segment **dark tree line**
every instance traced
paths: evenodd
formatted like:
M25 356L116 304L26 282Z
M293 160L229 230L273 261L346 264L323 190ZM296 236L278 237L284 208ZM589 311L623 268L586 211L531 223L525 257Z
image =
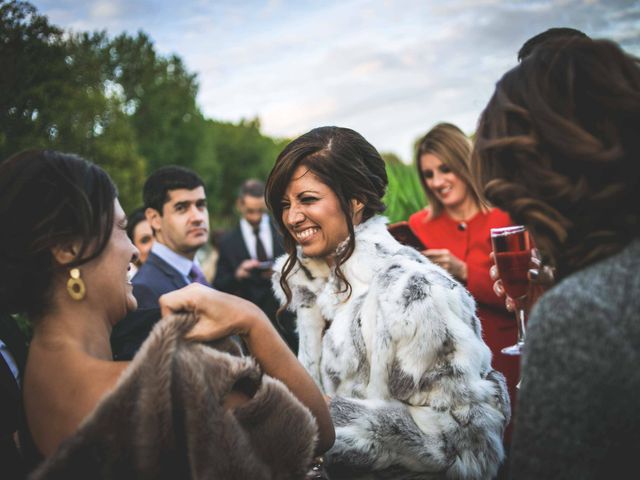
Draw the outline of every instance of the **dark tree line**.
M103 166L118 185L123 206L127 211L141 203L141 189L147 174L162 165L179 164L196 170L205 180L213 224L224 225L231 221L236 191L242 180L249 176L265 178L285 141L262 135L258 119L233 124L205 118L196 104L198 85L196 75L188 71L179 56L159 56L150 37L141 31L135 36L123 34L110 39L105 32L66 32L54 25L26 1L0 2L0 151L0 161L25 148L49 148L78 153Z

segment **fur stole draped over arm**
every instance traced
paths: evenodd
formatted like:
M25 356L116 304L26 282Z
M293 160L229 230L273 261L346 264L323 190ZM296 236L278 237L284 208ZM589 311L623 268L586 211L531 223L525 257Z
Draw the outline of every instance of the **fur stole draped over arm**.
M303 479L311 463L317 439L317 426L309 410L299 402L281 382L262 374L253 359L238 357L206 345L184 340L184 335L196 321L191 315L175 315L160 321L119 380L114 390L104 397L91 415L85 419L76 433L68 439L33 474L32 479L68 479L72 478L111 479ZM253 396L248 402L230 411L223 410L222 400L233 387Z
M468 291L445 271L411 248L401 246L388 233L382 219L374 218L356 227L356 246L353 255L340 267L352 287L352 295L340 294L334 275L316 267L318 261L302 257L288 280L293 296L290 308L296 312L300 334L300 359L326 394L332 397L330 409L336 432L336 443L325 456L329 468L359 472L375 472L381 478L428 478L489 479L494 477L504 456L502 436L510 417L510 407L504 376L491 368L491 352L482 339L481 325L475 311L475 303ZM275 284L274 291L284 298Z

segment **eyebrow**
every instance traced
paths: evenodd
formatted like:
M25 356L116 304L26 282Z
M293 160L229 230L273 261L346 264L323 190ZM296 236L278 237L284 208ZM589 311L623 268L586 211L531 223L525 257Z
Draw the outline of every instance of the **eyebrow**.
M313 190L305 190L300 192L295 195L297 199L298 198L302 196L302 195L309 194L321 195L321 192ZM287 196L283 196L282 201L283 199L283 201L287 199Z

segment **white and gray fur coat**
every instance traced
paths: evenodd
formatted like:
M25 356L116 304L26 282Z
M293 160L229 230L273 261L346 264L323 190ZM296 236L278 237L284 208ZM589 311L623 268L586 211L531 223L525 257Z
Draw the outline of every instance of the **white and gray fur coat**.
M417 478L443 478L486 479L494 477L503 458L502 434L510 416L510 406L503 375L491 368L491 352L481 338L481 326L475 312L475 303L468 291L443 270L409 247L402 246L387 231L385 217L375 217L355 227L356 246L352 256L340 267L352 288L351 296L341 292L337 278L323 260L298 255L299 261L287 280L293 294L289 309L296 313L300 341L299 359L325 393L332 397L330 408L337 435L335 446L326 454L327 464L336 468L345 467L360 471L402 470L421 474ZM274 277L274 289L281 302L286 302L277 273ZM280 273L287 256L278 259L275 270Z

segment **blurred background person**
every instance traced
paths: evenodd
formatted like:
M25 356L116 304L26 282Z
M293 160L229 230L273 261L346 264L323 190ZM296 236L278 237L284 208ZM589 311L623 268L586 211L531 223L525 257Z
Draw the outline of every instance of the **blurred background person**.
M0 257L0 270L7 274L0 278L0 312L26 313L33 326L23 384L23 399L29 431L34 443L29 451L32 460L46 459L33 478L181 478L253 478L245 470L248 458L262 455L250 445L276 449L265 453L256 469L283 468L274 478L287 478L286 471L307 468L315 447L320 454L333 443L333 428L324 399L310 377L289 350L262 311L249 302L198 284L165 295L160 301L164 316L180 310L192 313L163 320L133 362L113 362L109 341L110 330L138 305L126 273L137 252L126 233L126 217L118 201L116 188L104 169L74 155L50 151L32 150L14 155L0 164L0 223L12 226L12 235L0 235L0 252L12 252ZM235 334L242 336L256 363L216 351L201 344ZM226 475L213 473L234 451L222 451L228 444L241 445L241 458L227 465ZM252 413L241 408L253 404ZM276 403L262 403L268 396ZM221 391L214 382L223 382ZM253 426L244 430L244 421ZM258 423L267 427L255 430ZM269 374L281 382L266 378Z
M143 207L139 207L130 213L127 219L127 234L132 242L138 250L139 254L133 265L131 273L131 277L137 273L137 269L146 261L154 241L153 231L149 223L146 218Z
M247 179L238 190L237 208L241 215L238 225L219 240L217 267L213 287L219 290L237 295L248 300L257 305L265 312L292 350L297 354L298 342L293 315L285 313L277 317L278 304L271 287L272 270L274 258L281 256L284 252L282 236L272 224L267 211L264 195L265 189L264 182L256 179Z
M504 355L500 350L514 343L517 337L517 327L514 314L506 310L503 300L497 297L493 290L493 282L489 275L491 246L490 229L512 225L508 214L499 209L485 207L471 177L470 168L471 142L459 128L449 123L440 123L433 127L417 144L415 162L418 174L429 202L428 207L413 214L409 219L410 227L427 248L422 253L433 262L441 266L465 285L477 302L478 315L482 324L483 338L492 351L492 366L506 376L512 407L516 404L516 386L519 380L519 357ZM511 429L511 424L505 433L505 442L509 444Z
M640 309L640 175L640 60L625 53L613 42L576 37L551 39L538 44L518 65L503 76L480 118L472 164L474 174L489 200L531 231L544 263L554 269L557 283L536 302L529 319L511 456L511 475L517 479L562 478L624 478L637 469L637 453L640 449L640 411L636 402L640 391L640 323L637 316Z
M199 254L202 253L200 260L202 271L209 283L212 284L215 277L219 254L219 246L220 238L227 232L223 229L219 228L211 228L209 236L209 240L207 245L203 246L201 250L199 250Z
M388 181L384 162L377 150L358 133L347 128L323 127L312 130L288 144L277 159L267 182L267 201L284 235L287 254L277 261L273 284L284 307L296 313L300 337L299 358L329 399L331 413L336 429L336 443L326 456L331 478L377 478L424 478L436 473L440 478L493 478L503 458L502 436L510 415L509 402L503 375L491 368L491 352L481 338L481 330L471 295L445 271L412 249L399 244L387 230L383 199Z

